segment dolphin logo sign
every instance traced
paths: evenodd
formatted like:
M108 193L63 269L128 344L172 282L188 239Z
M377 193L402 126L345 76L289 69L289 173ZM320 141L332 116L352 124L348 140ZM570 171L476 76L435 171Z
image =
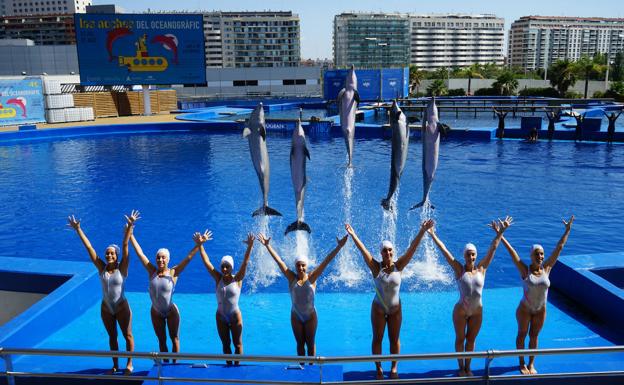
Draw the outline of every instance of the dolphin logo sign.
M370 87L370 82L368 81L364 81L362 84L362 86L367 88Z

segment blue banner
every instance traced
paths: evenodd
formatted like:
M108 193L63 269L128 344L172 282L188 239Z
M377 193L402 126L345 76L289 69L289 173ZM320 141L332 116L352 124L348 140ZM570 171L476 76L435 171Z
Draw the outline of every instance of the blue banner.
M45 122L45 116L43 90L41 78L35 77L11 80L0 80L0 126L11 125L16 125Z
M388 100L398 98L402 98L404 95L404 69L382 69L382 100Z
M368 69L356 70L357 86L361 101L370 101L389 100L408 96L409 68L402 69ZM338 94L345 84L345 80L348 73L346 69L326 70L323 75L323 95L326 100L335 100Z
M77 13L74 17L81 84L86 85L191 84L201 84L206 82L203 23L202 15L166 14L81 14Z

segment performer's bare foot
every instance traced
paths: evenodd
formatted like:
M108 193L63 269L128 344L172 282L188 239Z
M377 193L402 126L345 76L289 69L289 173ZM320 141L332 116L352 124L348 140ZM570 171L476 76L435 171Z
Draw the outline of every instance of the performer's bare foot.
M466 373L464 369L462 368L460 368L457 373L457 376L460 377L465 377L466 375Z
M127 366L124 371L123 374L123 375L128 376L132 374L133 372L133 367L131 366Z
M382 380L384 379L383 370L379 369L377 369L376 375L376 379L378 380Z
M116 367L112 367L112 368L106 371L105 374L107 375L111 375L116 374L114 373L118 370L117 369Z
M469 369L466 369L465 375L468 377L470 377L474 376L473 372Z
M538 373L533 364L530 364L528 367L529 373L532 374L538 374Z
M399 377L398 373L395 371L391 371L390 374L390 379L398 379Z
M520 372L525 375L530 374L530 372L526 365L521 365L519 368Z

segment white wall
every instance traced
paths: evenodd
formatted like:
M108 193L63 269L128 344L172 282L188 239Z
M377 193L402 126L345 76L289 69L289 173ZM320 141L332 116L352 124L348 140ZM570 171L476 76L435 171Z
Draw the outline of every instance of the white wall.
M518 79L519 85L517 91L526 88L544 88L551 87L549 80L523 79ZM468 79L452 78L445 81L445 83L449 89L457 89L462 88L467 92L468 86ZM476 89L493 87L491 86L497 79L471 79L471 92L474 93ZM605 91L605 81L590 81L588 87L588 97L591 97L595 91ZM574 86L568 90L573 91L580 93L582 95L584 94L585 80L577 80ZM421 92L426 92L427 87L435 80L422 80L419 90Z

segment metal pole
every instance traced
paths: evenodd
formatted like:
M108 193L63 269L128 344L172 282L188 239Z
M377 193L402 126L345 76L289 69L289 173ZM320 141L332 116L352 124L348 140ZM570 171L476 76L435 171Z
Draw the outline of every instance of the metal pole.
M8 385L15 385L15 379L12 374L9 374L14 371L13 370L12 359L10 354L2 354L2 358L4 359L5 363L5 369L7 373L7 381ZM2 350L0 347L0 351Z
M151 114L151 102L150 98L149 85L143 85L142 88L143 92L144 112L144 116L150 116Z

